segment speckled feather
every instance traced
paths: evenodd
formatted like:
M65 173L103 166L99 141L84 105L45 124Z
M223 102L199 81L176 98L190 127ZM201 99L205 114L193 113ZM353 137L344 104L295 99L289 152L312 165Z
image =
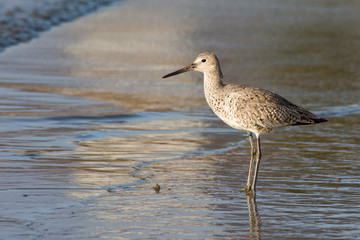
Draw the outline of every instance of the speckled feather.
M205 88L207 102L217 116L230 126L237 129L244 130L259 134L269 132L274 129L294 125L311 124L316 123L319 118L310 112L292 103L280 96L269 91L240 85L225 85L221 90L213 91L209 88Z

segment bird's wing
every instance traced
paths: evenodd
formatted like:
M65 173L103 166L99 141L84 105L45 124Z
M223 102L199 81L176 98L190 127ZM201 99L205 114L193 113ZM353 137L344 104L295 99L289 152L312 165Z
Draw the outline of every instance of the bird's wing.
M232 88L229 95L225 96L226 100L226 105L229 109L228 110L234 117L250 123L258 125L265 129L271 129L283 127L291 125L309 124L314 123L314 119L318 119L318 117L305 109L294 104L277 94L266 90L237 85L229 85L225 87L230 87Z

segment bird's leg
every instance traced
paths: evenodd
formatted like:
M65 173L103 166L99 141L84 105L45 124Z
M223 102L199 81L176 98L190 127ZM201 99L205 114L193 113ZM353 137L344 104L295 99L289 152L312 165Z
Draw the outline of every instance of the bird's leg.
M253 140L252 134L251 132L247 132L247 135L248 133L251 149L251 158L249 168L248 178L245 190L246 192L250 192L252 190L251 187L251 181L253 170L254 162L256 151Z
M260 138L259 136L256 136L257 144L257 155L255 168L255 172L253 180L252 187L251 187L254 192L256 189L256 184L258 172L260 164L261 157L261 153Z

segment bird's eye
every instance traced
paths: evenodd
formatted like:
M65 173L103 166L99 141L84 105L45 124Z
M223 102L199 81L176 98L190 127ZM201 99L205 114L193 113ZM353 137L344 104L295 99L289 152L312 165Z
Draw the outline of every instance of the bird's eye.
M200 61L205 62L206 62L206 59L203 59Z

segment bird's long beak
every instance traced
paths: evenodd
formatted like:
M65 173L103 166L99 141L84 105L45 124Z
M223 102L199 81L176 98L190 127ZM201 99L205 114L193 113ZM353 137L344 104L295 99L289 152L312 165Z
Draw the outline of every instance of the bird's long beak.
M164 76L163 77L163 78L167 78L181 73L194 70L194 69L196 66L196 64L194 63L192 64L191 65L178 70L168 74Z

